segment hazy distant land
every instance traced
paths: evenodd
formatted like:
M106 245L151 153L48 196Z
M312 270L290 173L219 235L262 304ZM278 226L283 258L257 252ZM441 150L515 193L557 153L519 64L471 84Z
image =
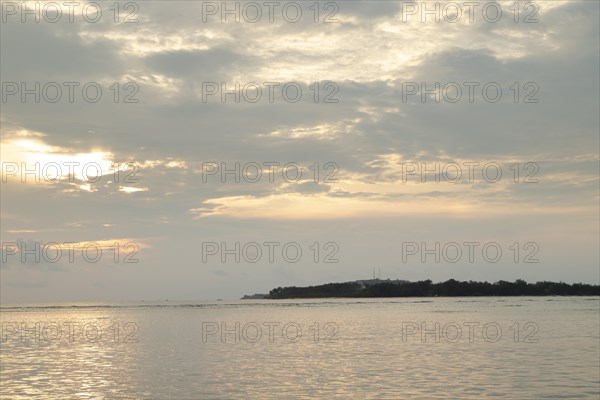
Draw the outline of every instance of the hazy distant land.
M569 284L562 282L541 281L532 284L520 279L514 282L500 281L494 283L474 281L458 281L451 279L444 282L434 283L430 280L411 282L403 280L391 280L371 279L340 283L330 283L321 285L304 287L280 287L273 289L267 294L246 295L241 299L280 299L303 298L366 298L389 297L411 297L492 296L600 296L600 285L594 285L579 283Z

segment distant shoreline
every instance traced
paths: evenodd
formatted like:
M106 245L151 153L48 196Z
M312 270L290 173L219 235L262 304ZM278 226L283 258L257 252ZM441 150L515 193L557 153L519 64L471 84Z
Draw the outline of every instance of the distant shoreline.
M563 282L556 282L542 281L534 283L529 283L520 279L513 282L499 281L494 283L474 281L458 281L451 279L444 282L434 283L430 280L412 282L401 280L391 280L372 279L340 283L330 283L321 285L304 287L280 287L273 289L267 294L245 295L241 300L260 299L293 299L326 298L375 298L398 297L474 297L537 296L600 296L600 285L593 285L581 283L568 284Z

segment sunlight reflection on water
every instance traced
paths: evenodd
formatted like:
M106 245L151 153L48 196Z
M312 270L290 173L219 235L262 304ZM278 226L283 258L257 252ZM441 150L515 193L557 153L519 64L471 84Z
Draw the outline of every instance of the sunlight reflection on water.
M0 355L1 397L8 399L40 398L49 399L81 398L186 399L365 398L369 399L438 398L480 399L485 398L537 399L541 398L598 399L600 383L600 303L598 298L523 298L347 299L268 301L245 301L210 303L140 303L68 306L2 307L3 341ZM439 333L409 333L406 328L420 327L423 321L431 332L439 322ZM481 328L485 324L498 324L502 335L496 339L494 328L486 339ZM60 339L49 323L63 326ZM467 323L479 323L470 338ZM34 329L36 323L49 328L42 334ZM21 341L21 323L29 329ZM457 336L456 325L462 327L462 334Z

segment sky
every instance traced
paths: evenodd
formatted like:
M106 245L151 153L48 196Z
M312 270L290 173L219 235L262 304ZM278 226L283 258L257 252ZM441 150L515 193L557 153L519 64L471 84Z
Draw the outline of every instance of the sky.
M353 1L291 2L228 2L224 13L221 2L157 1L77 3L27 2L2 2L0 75L2 83L0 157L2 161L0 299L5 302L180 300L234 298L283 286L300 286L372 278L418 280L514 280L600 283L599 216L600 89L599 84L599 3L595 1L519 1L477 1L471 14L464 2Z

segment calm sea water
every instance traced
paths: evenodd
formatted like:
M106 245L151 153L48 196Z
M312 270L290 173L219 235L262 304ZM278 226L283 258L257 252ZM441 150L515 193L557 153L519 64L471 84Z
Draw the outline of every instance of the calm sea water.
M600 392L600 299L585 297L514 298L441 298L289 300L285 301L183 302L14 306L2 306L2 342L0 351L1 399L95 399L110 398L137 399L409 399L599 399Z

